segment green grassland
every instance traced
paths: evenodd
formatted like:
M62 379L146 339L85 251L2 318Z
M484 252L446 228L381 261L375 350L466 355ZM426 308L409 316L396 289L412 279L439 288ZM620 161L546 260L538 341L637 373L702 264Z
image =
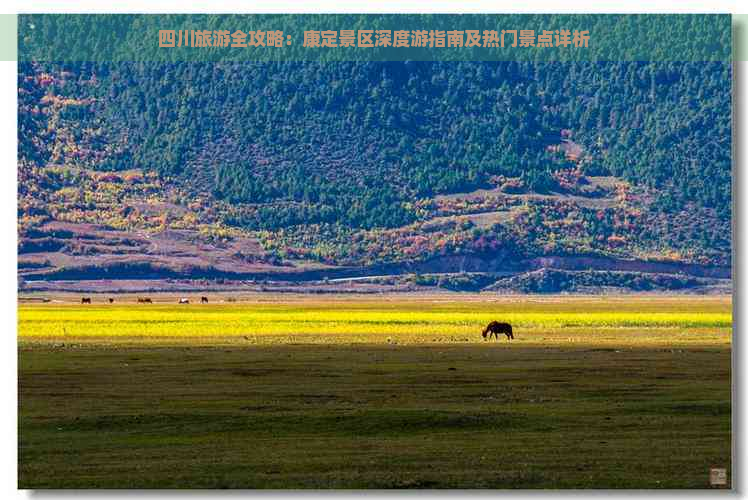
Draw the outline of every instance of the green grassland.
M364 299L248 298L235 303L177 306L169 296L145 306L119 301L113 305L57 303L19 305L19 486L23 488L80 487L331 488L707 488L709 467L731 467L731 300L724 297L496 297L448 296ZM483 342L479 330L490 319L512 321L517 339Z

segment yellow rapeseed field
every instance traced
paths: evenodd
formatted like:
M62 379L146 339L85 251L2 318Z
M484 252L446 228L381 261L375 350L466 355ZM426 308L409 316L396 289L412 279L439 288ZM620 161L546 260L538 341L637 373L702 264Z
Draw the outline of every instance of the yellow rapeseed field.
M615 300L572 298L542 301L531 299L504 301L375 301L304 300L281 303L263 303L257 302L199 305L156 304L92 305L64 304L31 304L19 306L18 330L21 341L55 340L164 342L185 341L203 343L220 341L259 343L397 343L466 342L481 341L480 331L491 320L507 321L513 325L516 335L515 343L552 343L563 342L644 344L655 343L723 344L730 343L732 319L729 299L633 297Z

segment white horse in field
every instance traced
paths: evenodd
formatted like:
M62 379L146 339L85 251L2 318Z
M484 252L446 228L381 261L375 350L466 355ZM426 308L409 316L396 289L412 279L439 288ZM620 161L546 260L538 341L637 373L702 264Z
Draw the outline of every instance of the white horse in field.
M178 302L180 304L189 304L189 299L187 298L180 298Z

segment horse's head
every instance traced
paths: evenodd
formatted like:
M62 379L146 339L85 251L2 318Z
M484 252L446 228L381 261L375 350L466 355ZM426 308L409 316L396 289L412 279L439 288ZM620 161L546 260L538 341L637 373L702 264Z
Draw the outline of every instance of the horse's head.
M482 337L485 339L488 333L489 328L485 328L482 332Z

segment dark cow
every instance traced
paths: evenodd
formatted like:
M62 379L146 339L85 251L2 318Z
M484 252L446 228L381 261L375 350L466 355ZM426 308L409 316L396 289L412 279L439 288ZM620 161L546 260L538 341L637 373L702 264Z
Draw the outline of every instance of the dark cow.
M114 303L114 299L113 298L109 298L108 301L110 304Z
M145 297L138 297L137 301L139 302L137 303L152 303L152 300L149 298Z
M92 302L90 297L83 297L81 300L81 304L91 304Z
M207 304L208 302L208 298L204 296L202 296L201 299L201 303L203 304Z
M494 321L488 324L486 328L483 330L482 335L484 339L489 338L489 340L492 334L498 341L498 334L505 334L508 340L514 339L512 327L509 323L505 323Z

